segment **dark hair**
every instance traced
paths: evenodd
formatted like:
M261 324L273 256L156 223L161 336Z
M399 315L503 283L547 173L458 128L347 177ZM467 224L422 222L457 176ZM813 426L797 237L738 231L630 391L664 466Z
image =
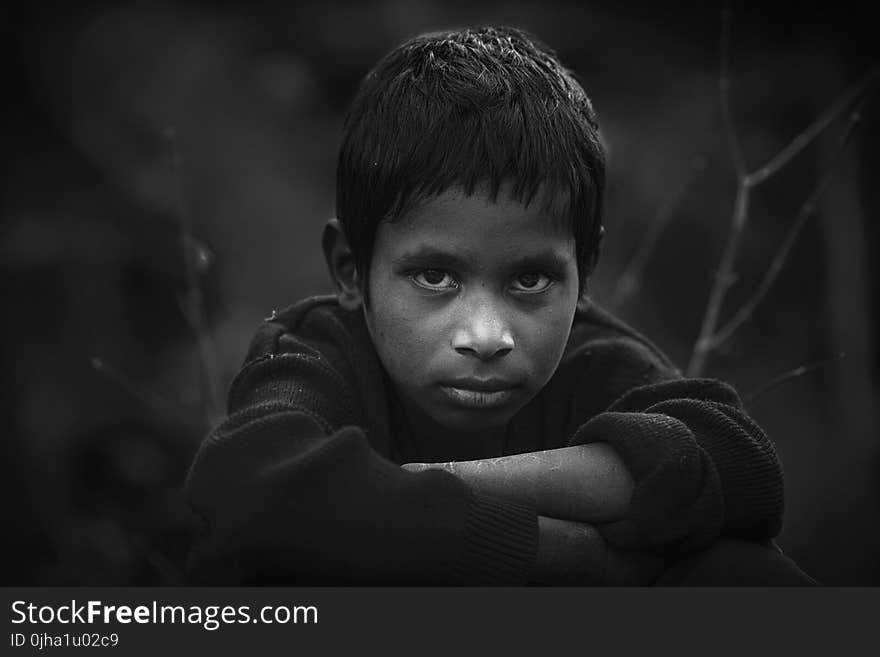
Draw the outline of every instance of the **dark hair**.
M425 34L409 40L386 55L364 79L346 117L337 166L337 214L353 250L358 269L365 286L379 221L398 219L418 202L460 185L469 196L479 185L486 184L494 201L502 184L509 183L513 198L528 205L542 189L544 199L564 199L563 217L573 228L581 289L596 263L601 231L601 211L605 180L605 158L593 107L584 90L549 48L522 30L506 27L486 27Z

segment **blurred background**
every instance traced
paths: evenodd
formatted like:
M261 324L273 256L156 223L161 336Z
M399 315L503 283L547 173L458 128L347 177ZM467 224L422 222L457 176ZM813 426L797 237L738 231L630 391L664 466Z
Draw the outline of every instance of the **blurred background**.
M737 181L722 124L718 90L721 5L683 8L676 3L422 0L259 2L86 2L55 11L39 3L7 3L0 13L4 72L3 170L0 218L4 327L2 380L5 584L181 584L191 519L180 490L196 445L222 410L226 388L241 362L254 328L271 311L311 294L331 291L318 244L321 228L334 211L335 158L344 113L360 79L379 57L406 38L427 30L473 24L511 24L528 29L550 44L577 74L598 110L610 154L605 246L592 295L650 337L684 369L696 338L729 227ZM706 374L733 382L777 446L786 469L786 522L779 543L805 570L825 584L880 584L880 478L877 225L880 109L875 85L865 96L861 121L841 157L833 157L848 117L845 113L781 171L755 190L731 289L720 317L724 323L756 290L801 206L833 164L833 175L761 305L707 362ZM877 63L867 12L837 1L822 9L755 7L733 2L730 53L731 101L743 156L750 171L769 160ZM805 373L778 380L800 366Z

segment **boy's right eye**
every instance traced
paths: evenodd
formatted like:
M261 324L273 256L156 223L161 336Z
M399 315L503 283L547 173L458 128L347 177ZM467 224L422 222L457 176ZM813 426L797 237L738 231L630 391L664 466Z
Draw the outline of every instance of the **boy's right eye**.
M446 290L454 288L458 286L458 284L448 271L436 269L426 269L414 273L411 277L414 283L420 287L431 290Z

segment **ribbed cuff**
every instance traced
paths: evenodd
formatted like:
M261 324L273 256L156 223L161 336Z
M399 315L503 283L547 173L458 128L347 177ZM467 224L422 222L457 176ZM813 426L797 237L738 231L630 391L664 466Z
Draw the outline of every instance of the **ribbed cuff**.
M524 585L537 554L538 538L537 514L535 508L475 493L470 504L465 529L466 533L464 554L459 565L455 570L456 579L467 585Z
M692 551L706 546L719 536L724 518L724 500L721 489L721 483L709 456L696 442L687 427L677 419L662 414L607 412L597 416L578 430L569 444L585 444L593 442L606 442L618 452L634 481L634 491L627 511L622 519L600 525L599 530L608 542L620 548L664 551L671 553Z
M784 491L781 465L775 452L761 430L750 422L752 431L745 433L729 419L725 429L697 435L698 444L709 454L719 474L725 499L725 533L740 535L752 534L760 538L769 538L777 535L781 530L784 505ZM741 416L740 421L749 421Z

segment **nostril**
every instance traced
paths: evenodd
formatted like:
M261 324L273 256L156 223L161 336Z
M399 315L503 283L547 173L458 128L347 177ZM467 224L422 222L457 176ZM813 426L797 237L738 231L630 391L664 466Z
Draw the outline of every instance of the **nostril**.
M456 346L455 349L459 354L471 356L475 356L483 360L488 360L505 356L513 350L507 347L494 349L492 348L484 349L477 347Z

